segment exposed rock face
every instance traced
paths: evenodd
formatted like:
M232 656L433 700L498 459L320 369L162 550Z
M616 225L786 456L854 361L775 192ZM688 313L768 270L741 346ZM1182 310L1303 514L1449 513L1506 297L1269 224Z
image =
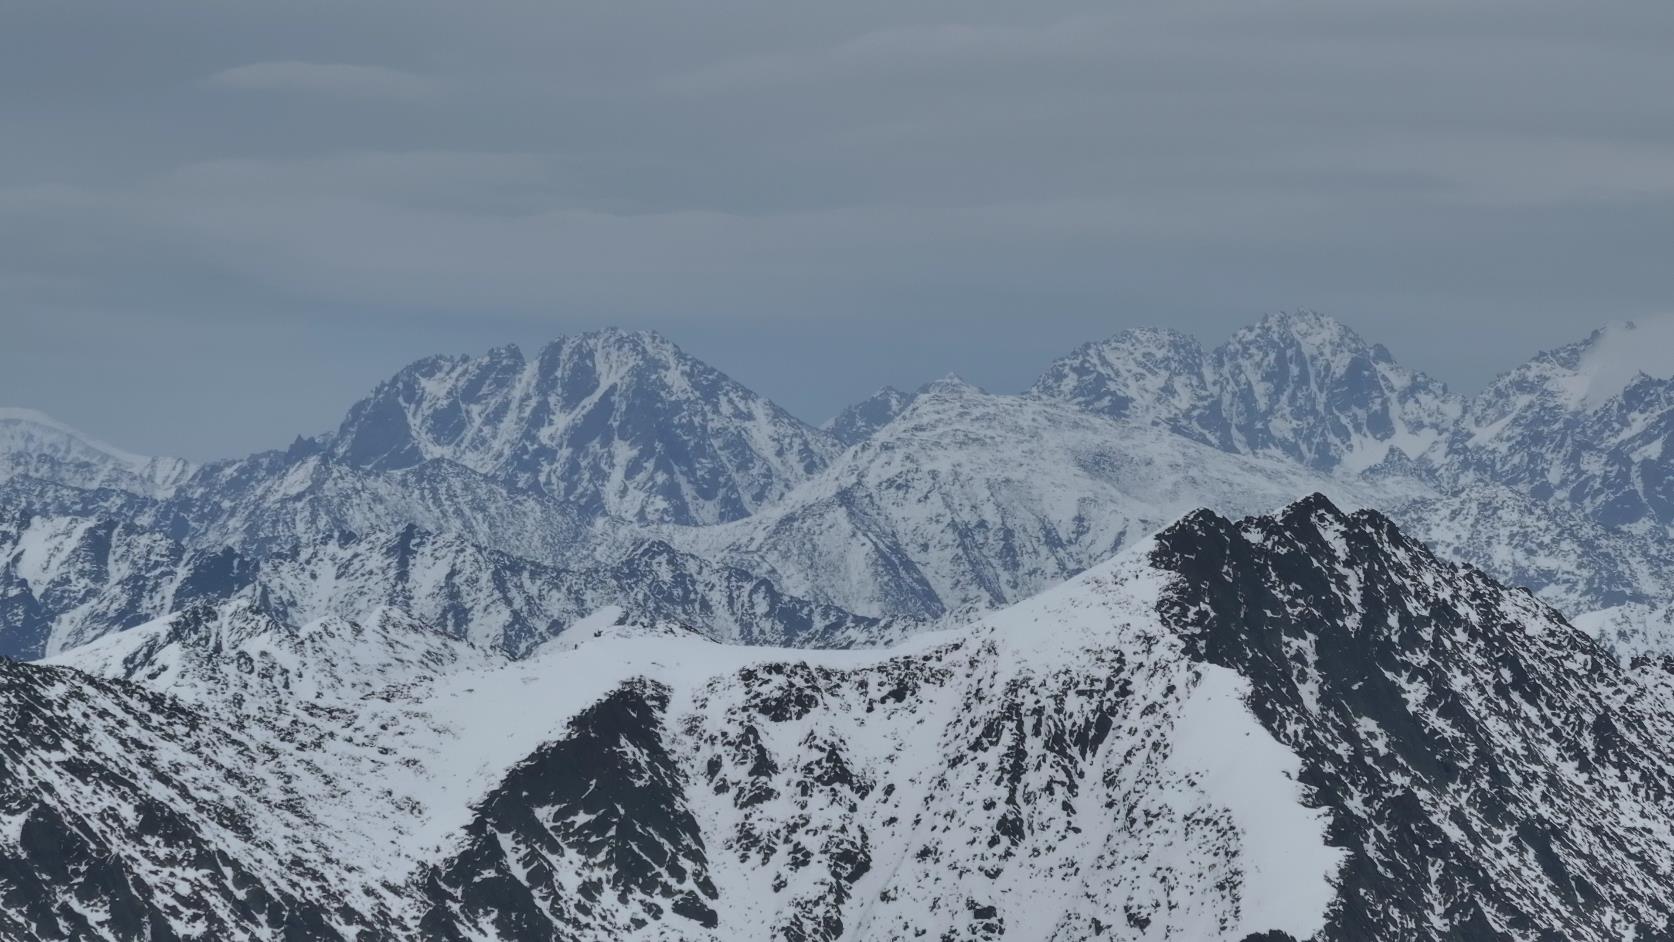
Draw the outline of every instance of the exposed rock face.
M1459 937L1653 938L1668 932L1671 903L1662 887L1673 862L1668 841L1647 831L1605 827L1619 807L1654 807L1659 818L1672 812L1669 711L1596 644L1521 592L1505 589L1477 571L1441 562L1374 511L1345 515L1320 498L1295 504L1280 517L1233 523L1202 512L1159 537L1156 564L1181 575L1163 606L1164 618L1185 630L1193 653L1251 679L1250 706L1270 732L1303 759L1302 781L1333 811L1332 843L1348 849L1328 936L1338 938Z
M718 925L713 905L718 893L710 878L700 827L686 804L684 775L666 747L667 688L650 682L626 684L570 721L567 736L542 747L509 771L499 786L485 798L465 831L463 848L427 876L429 907L420 925L429 938L465 940L487 936L511 939L615 938L661 920L690 920L693 931Z
M307 806L320 792L320 780L300 768L284 768L268 792L255 784L279 755L235 728L160 695L64 669L0 661L0 718L7 733L0 745L0 821L0 935L17 940L82 939L171 940L191 937L301 939L385 938L386 914L367 898L349 899L318 870L297 841L325 836Z

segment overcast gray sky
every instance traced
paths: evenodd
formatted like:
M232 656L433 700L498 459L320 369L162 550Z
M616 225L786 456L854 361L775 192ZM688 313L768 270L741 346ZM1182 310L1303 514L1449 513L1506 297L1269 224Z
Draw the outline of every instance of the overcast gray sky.
M1572 340L1603 322L1674 310L1674 3L1520 2L831 2L533 2L0 3L0 404L36 407L127 448L202 458L240 453L328 427L376 381L420 355L526 344L597 325L650 326L814 422L886 381L908 387L953 370L997 391L1023 388L1054 354L1132 324L1172 324L1213 342L1268 311L1307 307L1331 313L1464 391L1536 350Z

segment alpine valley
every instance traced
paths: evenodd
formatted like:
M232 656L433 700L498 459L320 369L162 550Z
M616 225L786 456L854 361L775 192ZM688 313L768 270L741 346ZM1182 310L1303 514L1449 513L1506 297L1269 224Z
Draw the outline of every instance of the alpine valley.
M653 333L611 329L562 338L532 355L511 347L415 362L348 408L338 428L268 452L202 464L128 454L27 409L0 409L0 938L145 942L181 940L890 940L1674 940L1674 323L1617 324L1509 370L1473 398L1458 395L1327 316L1302 312L1269 316L1212 349L1169 329L1134 329L1066 353L1021 394L989 393L951 375L908 392L886 387L815 428Z

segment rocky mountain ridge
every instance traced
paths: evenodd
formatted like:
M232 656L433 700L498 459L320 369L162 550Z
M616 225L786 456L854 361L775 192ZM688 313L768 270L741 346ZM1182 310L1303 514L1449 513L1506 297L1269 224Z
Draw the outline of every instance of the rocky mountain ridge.
M1236 521L1199 511L1126 554L1020 605L888 650L796 654L715 644L689 636L625 637L608 611L582 627L590 641L504 662L416 625L332 621L305 632L242 615L160 621L73 651L60 666L0 664L0 710L17 723L0 776L10 828L0 832L0 894L29 892L33 906L3 906L13 936L142 939L213 926L223 938L649 939L1060 939L1661 938L1673 928L1665 888L1674 871L1674 700L1661 667L1626 667L1529 595L1437 557L1376 512L1346 513L1316 496L1273 516ZM60 865L45 859L46 834L79 836ZM207 862L183 883L153 868L197 859ZM99 815L100 802L152 808L141 818ZM124 794L134 781L181 785ZM264 775L239 774L239 761L263 763Z

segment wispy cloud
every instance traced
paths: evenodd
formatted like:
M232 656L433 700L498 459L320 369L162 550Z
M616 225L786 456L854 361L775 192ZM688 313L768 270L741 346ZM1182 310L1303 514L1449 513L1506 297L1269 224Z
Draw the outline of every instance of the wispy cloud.
M379 66L293 61L277 61L246 64L218 72L208 77L205 82L216 87L244 90L288 92L371 98L419 98L433 91L436 85L432 80L411 73Z
M668 78L663 84L668 90L696 94L734 90L743 87L771 87L785 83L912 68L969 67L987 62L1024 61L1090 55L1105 50L1113 22L1112 18L1082 16L1029 27L997 27L962 24L933 24L873 31L821 49L761 53L714 63Z

